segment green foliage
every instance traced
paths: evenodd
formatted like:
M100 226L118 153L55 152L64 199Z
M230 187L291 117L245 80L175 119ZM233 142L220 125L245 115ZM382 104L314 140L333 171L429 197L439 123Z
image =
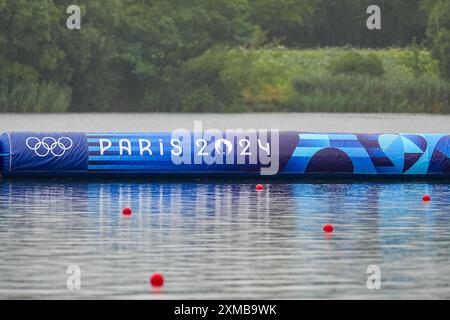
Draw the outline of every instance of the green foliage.
M407 64L412 70L415 77L418 78L426 74L427 72L427 67L429 63L429 56L425 50L418 45L414 39L413 43L409 47L407 60Z
M348 44L367 47L384 47L396 45L404 46L410 44L415 36L420 43L424 39L427 22L427 10L433 0L379 0L375 2L371 0L316 0L313 13L305 21L304 27L297 31L293 36L290 43L295 43L302 46L344 46ZM382 29L374 31L366 29L366 21L369 16L366 12L367 6L377 4L382 10Z
M363 55L360 53L352 50L337 58L331 61L329 68L332 74L336 75L341 74L357 74L373 76L381 76L385 73L382 60L373 53L367 55Z
M65 54L58 46L57 41L54 41L54 36L57 34L59 15L57 8L51 0L39 0L30 2L25 0L3 0L0 18L1 42L0 57L6 60L24 65L28 65L41 74L46 75L51 71L56 69L59 63Z
M63 27L59 37L60 47L67 53L61 67L59 77L72 88L72 98L71 111L104 111L113 109L117 100L119 89L120 72L114 63L118 44L115 37L108 36L108 32L114 32L111 28L117 24L117 12L121 7L120 1L110 0L107 6L96 1L82 0L79 3L82 13L82 30L70 31L65 28L65 20L67 15L63 14L60 23ZM66 7L74 1L67 0L58 0L60 10L64 13Z
M0 112L67 112L70 104L70 87L62 88L53 83L21 82L14 85L2 80L0 83Z
M445 0L440 0L433 8L430 16L428 33L432 41L432 52L434 56L439 62L439 70L442 77L450 81L450 2Z
M318 84L328 87L331 72L336 76L356 75L372 78L383 77L394 86L394 75L401 75L405 89L417 79L418 90L437 92L437 99L443 99L447 82L442 81L442 87L437 86L438 69L443 77L450 78L450 63L449 2L442 0L380 0L376 3L381 7L383 30L369 32L365 26L367 6L373 3L369 0L109 0L77 0L82 10L82 29L70 31L66 27L66 8L74 2L70 0L0 0L0 111L42 112L61 111L234 111L277 110L299 95L293 84L293 78L311 77ZM413 44L406 49L388 49L380 50L327 48L302 50L286 49L280 46L330 46L350 44L371 47L411 44L415 36L421 45ZM430 18L428 33L436 61L422 45L428 14ZM446 105L440 100L429 100L431 110L447 110L436 105ZM395 91L407 95L407 89Z
M314 11L317 0L255 0L250 1L251 9L251 13L250 18L251 22L267 33L267 36L270 40L275 38L280 39L287 44L295 42L296 36L305 26L307 22L311 17Z
M136 110L151 111L161 109L176 102L172 93L181 65L190 59L195 58L214 45L219 44L236 46L249 43L254 29L248 20L250 7L247 0L160 0L150 1L112 0L107 2L96 0L77 0L82 10L82 30L70 31L66 28L66 7L74 2L67 0L0 0L0 62L3 68L13 69L20 73L20 81L31 80L37 83L54 83L63 88L70 87L72 94L70 111L111 110L121 111ZM27 87L29 82L17 83L18 79L13 79L19 87ZM16 76L13 71L10 76Z
M143 3L127 0L123 4L115 32L117 36L116 52L114 62L120 75L120 91L116 99L116 110L125 110L131 106L136 110L151 111L163 110L180 108L180 101L175 93L181 66L187 61L198 57L209 48L215 45L230 45L234 46L247 43L253 30L252 26L248 23L247 18L249 8L246 0L219 0L215 1L201 0L163 0Z
M67 111L71 101L71 89L64 83L59 85L57 73L66 54L58 45L58 41L55 41L60 31L59 19L60 13L52 0L40 0L31 2L23 0L2 0L0 4L1 11L0 18L0 71L2 76L0 82L0 111L15 112L62 112Z
M174 88L172 96L176 95L181 107L174 110L193 112L280 111L375 112L450 112L449 103L450 85L436 76L436 61L432 59L430 53L419 48L376 50L351 50L358 55L357 63L350 62L351 68L344 68L345 72L333 74L329 71L334 62L348 55L349 49L328 48L324 49L294 50L280 48L268 49L237 49L222 47L216 47L207 51L203 55L184 64L180 73L178 87ZM417 67L423 72L416 78ZM380 70L385 66L382 77ZM352 69L355 64L357 69Z
M422 112L438 113L450 113L450 84L437 79L425 78L417 79L400 76L386 79L361 75L339 75L335 76L325 73L295 78L294 85L297 93L284 103L284 110L289 111L314 112L318 111L335 112Z
M183 65L181 74L182 74L183 83L180 91L181 111L193 111L197 112L206 111L221 111L227 107L233 105L238 95L238 87L236 86L224 76L224 71L228 63L229 53L226 48L216 47L207 51L201 56L191 60Z
M243 70L250 70L254 59L253 50L231 50L222 46L212 48L199 57L188 61L181 67L181 84L177 91L180 98L181 110L198 112L205 111L221 112L230 111L242 111L242 88L245 88L252 80L250 73L244 73Z
M289 46L344 46L351 43L355 46L382 47L397 45L404 46L410 44L415 36L420 42L424 39L427 22L427 17L430 9L436 0L379 0L375 2L371 0L254 0L250 2L252 8L250 18L252 22L268 34L269 39L276 38L281 39L283 44ZM369 16L366 12L367 6L377 4L382 9L382 29L377 31L371 31L366 28L366 20Z

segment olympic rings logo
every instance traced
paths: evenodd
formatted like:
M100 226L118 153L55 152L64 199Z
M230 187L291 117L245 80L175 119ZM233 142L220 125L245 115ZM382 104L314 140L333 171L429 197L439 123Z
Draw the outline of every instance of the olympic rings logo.
M58 139L51 137L45 137L41 139L34 137L30 137L26 139L26 144L29 149L35 152L36 155L40 157L45 157L50 154L56 157L60 157L64 155L66 151L72 148L74 142L70 138L66 137L61 137Z

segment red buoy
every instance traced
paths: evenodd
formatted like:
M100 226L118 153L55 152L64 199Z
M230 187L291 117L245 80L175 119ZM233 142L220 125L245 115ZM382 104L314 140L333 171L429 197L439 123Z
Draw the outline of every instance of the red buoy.
M131 208L123 208L122 213L122 214L126 216L130 216L132 213L132 212Z
M154 273L150 278L150 282L153 287L161 287L164 283L164 279L162 275L158 273Z
M431 200L431 199L430 195L426 194L424 196L423 194L422 200L425 202L427 202Z
M257 184L256 186L256 190L258 191L262 191L264 188L265 187L261 184Z
M334 229L334 227L330 224L325 224L323 227L323 231L326 233L332 233Z

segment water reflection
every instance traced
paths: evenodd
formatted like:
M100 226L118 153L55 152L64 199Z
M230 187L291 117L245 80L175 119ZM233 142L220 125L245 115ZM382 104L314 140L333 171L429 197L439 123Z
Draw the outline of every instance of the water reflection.
M115 298L327 298L450 297L450 276L445 273L450 261L449 185L418 183L359 183L337 184L306 183L268 184L263 192L255 192L253 183L196 182L174 183L129 183L125 182L99 183L41 181L13 181L0 184L0 297L61 298L88 297ZM71 264L78 264L82 271L82 291L71 291L66 288L66 267ZM366 288L366 267L372 264L380 265L382 272L382 291L371 291ZM162 291L157 294L148 289L148 276L155 271L164 272L167 282ZM329 222L336 226L332 237L323 237L322 225ZM121 208L130 206L134 213L129 219L121 216ZM422 193L431 193L433 201L425 205L421 200Z

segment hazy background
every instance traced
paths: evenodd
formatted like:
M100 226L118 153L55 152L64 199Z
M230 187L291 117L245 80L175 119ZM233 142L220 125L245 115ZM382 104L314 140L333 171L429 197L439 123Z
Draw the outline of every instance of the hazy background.
M0 0L0 112L134 111L185 112L317 111L354 112L417 112L450 113L450 2L445 0L172 0L133 1L120 0ZM68 30L66 7L74 3L81 7L81 30ZM367 30L367 7L373 3L381 8L381 30Z

